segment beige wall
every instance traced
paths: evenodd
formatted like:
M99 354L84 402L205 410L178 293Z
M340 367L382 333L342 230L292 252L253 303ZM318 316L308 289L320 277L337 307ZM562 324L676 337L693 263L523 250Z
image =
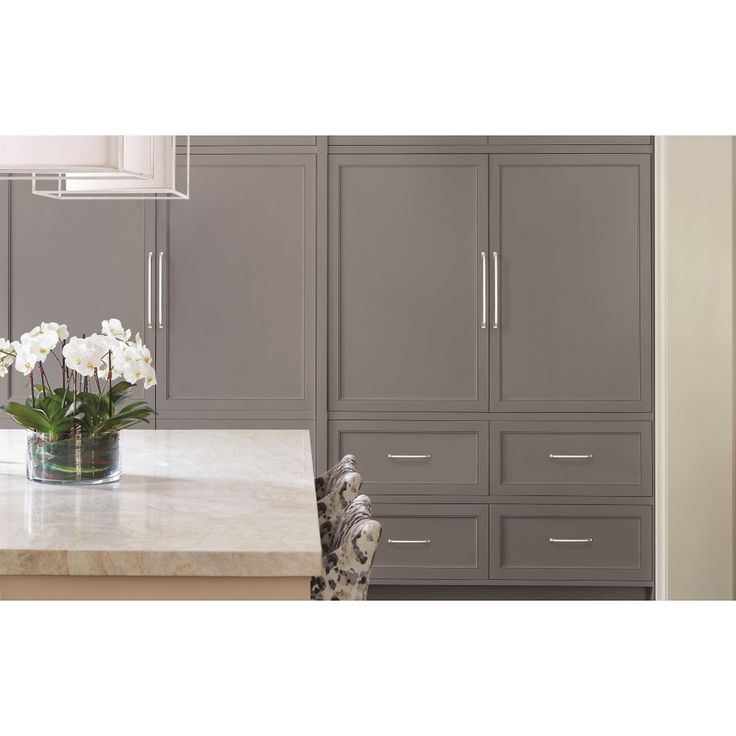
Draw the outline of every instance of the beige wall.
M658 571L666 576L666 597L673 599L732 599L734 590L734 510L733 459L734 249L733 226L734 188L733 138L727 137L668 137L658 141L657 154L658 296L658 411L660 450L659 479L667 496L660 495L659 523L665 525L661 539L666 545L666 558Z

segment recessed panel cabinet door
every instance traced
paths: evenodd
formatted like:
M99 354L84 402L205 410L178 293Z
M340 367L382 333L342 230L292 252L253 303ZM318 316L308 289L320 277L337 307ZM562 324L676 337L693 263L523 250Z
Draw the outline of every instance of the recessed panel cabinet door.
M315 199L316 171L314 155L193 155L191 162L191 200L160 203L158 213L158 249L161 262L161 305L157 304L159 382L156 407L161 419L246 419L255 411L295 418L311 418L314 410L315 312Z
M563 154L537 155L512 154L490 156L491 221L491 250L497 254L497 273L491 272L494 314L499 326L492 330L492 411L625 412L651 411L651 225L650 156L627 154Z
M330 408L334 410L488 411L488 328L483 326L484 261L487 249L487 155L335 155L330 157L329 180L329 320Z
M153 251L155 213L152 204L141 201L55 201L32 195L30 182L0 183L0 280L5 297L0 305L0 336L15 339L42 321L56 321L67 324L72 336L100 332L102 319L116 317L134 333L139 332L153 352L155 334L146 327L147 250ZM6 378L0 380L0 388L3 398L24 401L28 391L27 379L12 369ZM49 356L45 365L52 383L59 384L58 364ZM153 390L147 390L144 397L153 404Z

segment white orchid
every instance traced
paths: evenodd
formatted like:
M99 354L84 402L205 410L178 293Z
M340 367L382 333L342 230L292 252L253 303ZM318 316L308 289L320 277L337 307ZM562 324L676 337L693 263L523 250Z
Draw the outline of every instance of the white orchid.
M113 318L102 322L101 334L94 333L87 337L81 338L74 336L70 337L66 325L55 322L44 322L22 335L19 341L12 342L0 337L0 377L7 375L9 367L15 363L15 369L28 376L38 363L43 363L62 340L66 342L61 352L68 368L83 377L92 377L97 373L101 378L114 380L121 377L130 383L144 382L144 387L149 388L157 384L151 353L138 333L130 341L131 329L125 329L119 320Z
M16 356L16 351L15 344L4 338L0 338L0 377L4 377L8 372L8 368L14 363Z
M59 343L59 336L57 332L53 330L45 331L40 327L36 327L31 331L22 335L20 343L28 348L29 351L38 356L39 362L44 362L53 348Z
M31 342L21 343L16 346L15 368L24 375L28 376L39 361L39 356L33 352L33 346Z
M55 332L60 340L67 340L69 337L69 333L66 325L55 322L50 322L48 323L42 322L40 326L41 331L46 332Z
M109 338L95 334L85 338L71 337L68 343L64 346L62 353L68 366L82 376L87 377L93 376L95 371L106 372L105 358L111 346Z
M113 337L119 340L126 341L130 340L131 333L130 329L125 330L122 325L119 319L113 319L102 321L102 327L101 331L103 335Z
M6 376L13 365L17 371L29 377L30 393L24 404L11 401L2 407L13 419L26 428L37 431L41 422L33 412L39 412L46 422L42 428L48 434L63 436L72 432L92 435L113 433L147 419L155 412L144 402L125 403L128 385L142 381L146 389L157 384L151 353L138 333L131 341L131 329L125 329L118 318L102 321L100 334L94 333L86 337L70 336L66 325L55 322L44 322L25 333L16 342L0 337L0 377ZM53 372L42 364L52 354L61 371L61 388L52 388ZM35 380L35 367L39 367L39 382Z

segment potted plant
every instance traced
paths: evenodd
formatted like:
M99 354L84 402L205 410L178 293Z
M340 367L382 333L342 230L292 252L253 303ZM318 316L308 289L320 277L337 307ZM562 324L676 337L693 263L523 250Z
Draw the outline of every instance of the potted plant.
M16 341L0 338L0 377L6 376L11 366L28 378L30 394L24 403L10 402L0 407L27 430L27 475L30 480L55 483L106 483L118 480L121 473L120 430L148 420L154 412L146 401L128 401L131 388L141 380L146 389L157 384L150 353L138 334L131 341L131 331L124 329L118 319L102 321L101 334L70 338L66 325L54 322L42 323ZM51 377L58 373L60 384L53 388ZM57 364L45 364L50 355ZM37 370L39 383L33 382Z

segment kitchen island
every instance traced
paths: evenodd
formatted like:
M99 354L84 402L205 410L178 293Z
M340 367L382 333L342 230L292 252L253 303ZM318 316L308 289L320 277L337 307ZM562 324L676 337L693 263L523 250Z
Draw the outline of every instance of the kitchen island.
M24 430L0 430L0 599L119 600L309 599L310 577L320 572L321 557L309 432L305 430L125 430L122 434L123 476L117 483L97 485L51 485L26 480Z

